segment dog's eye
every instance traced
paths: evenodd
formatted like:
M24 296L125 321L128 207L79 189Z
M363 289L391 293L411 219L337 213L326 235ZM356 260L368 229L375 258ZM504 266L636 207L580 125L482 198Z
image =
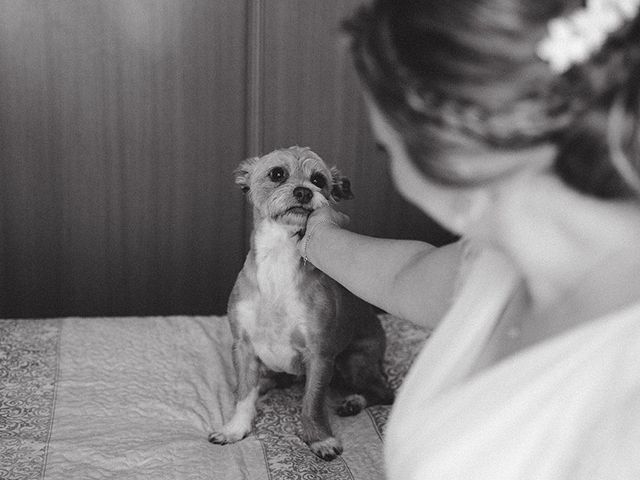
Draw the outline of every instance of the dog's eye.
M288 175L287 171L284 168L280 167L275 167L269 171L268 175L271 180L278 183L285 181L287 179Z
M316 186L321 189L325 187L327 184L327 180L325 176L319 173L314 173L311 177L311 182Z

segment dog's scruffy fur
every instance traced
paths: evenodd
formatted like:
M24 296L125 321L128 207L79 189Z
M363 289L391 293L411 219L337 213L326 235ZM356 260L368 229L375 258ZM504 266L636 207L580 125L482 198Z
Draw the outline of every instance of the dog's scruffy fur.
M234 338L233 357L238 377L236 410L232 418L208 438L212 443L223 444L237 441L249 434L256 413L255 404L260 393L280 384L284 377L306 377L302 411L302 438L319 457L329 460L342 453L342 444L333 436L327 417L325 398L330 382L347 396L337 410L338 415L355 415L368 405L393 402L393 394L387 384L382 367L385 345L384 332L371 306L357 298L312 265L301 260L296 246L309 214L315 209L352 197L349 181L334 168L330 170L319 156L307 148L293 147L244 161L235 172L236 182L248 196L254 208L254 227L251 240L251 248L229 299L228 315Z

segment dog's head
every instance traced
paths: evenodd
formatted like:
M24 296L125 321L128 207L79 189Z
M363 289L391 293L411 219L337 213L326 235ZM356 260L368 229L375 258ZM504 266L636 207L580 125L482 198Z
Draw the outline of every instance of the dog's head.
M234 173L236 183L245 192L261 218L268 218L291 226L304 226L307 216L314 210L341 200L353 198L350 186L350 181L335 168L329 168L319 156L308 148L292 147L285 149L277 150L261 157L251 158L241 163Z

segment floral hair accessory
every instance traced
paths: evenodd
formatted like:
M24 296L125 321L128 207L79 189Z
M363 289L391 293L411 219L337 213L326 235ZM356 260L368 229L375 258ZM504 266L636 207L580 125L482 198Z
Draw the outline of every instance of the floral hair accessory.
M553 19L548 24L548 35L538 44L536 52L539 58L549 63L551 70L558 74L562 74L575 65L583 63L601 49L610 34L618 30L628 21L636 17L640 8L640 0L587 0L585 7L579 9L567 16Z

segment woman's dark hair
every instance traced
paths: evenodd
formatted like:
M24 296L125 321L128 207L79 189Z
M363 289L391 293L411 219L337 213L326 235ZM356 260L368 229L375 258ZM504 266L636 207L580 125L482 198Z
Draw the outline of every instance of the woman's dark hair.
M513 150L551 142L557 145L556 171L565 182L580 191L603 198L630 197L635 192L611 161L610 113L614 103L624 110L625 134L618 137L623 144L619 147L631 164L631 171L640 176L640 138L638 134L640 74L640 21L637 17L609 36L604 46L586 62L574 66L562 74L554 73L548 64L536 56L537 45L547 34L547 22L580 8L583 2L574 0L379 0L360 10L344 24L349 34L356 68L369 94L387 119L402 137L409 154L419 168L434 179L449 183L460 182L447 171L446 156L440 154L449 147L443 134L454 132L469 145L482 148Z

